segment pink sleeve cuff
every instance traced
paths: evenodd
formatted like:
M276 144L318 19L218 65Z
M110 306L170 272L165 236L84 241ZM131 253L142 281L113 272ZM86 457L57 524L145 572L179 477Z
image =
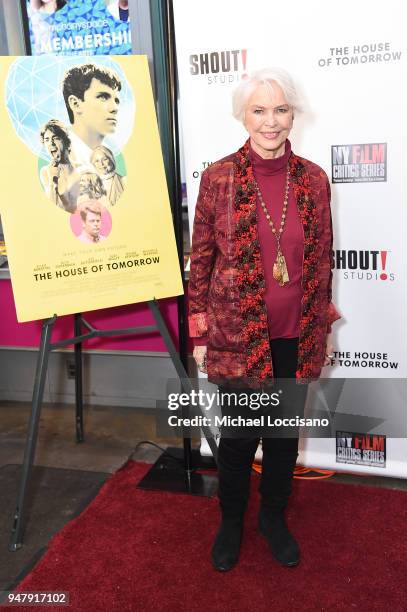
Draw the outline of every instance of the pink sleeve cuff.
M191 338L199 337L203 336L207 334L207 315L204 311L203 313L199 313L193 314L189 316L189 334Z

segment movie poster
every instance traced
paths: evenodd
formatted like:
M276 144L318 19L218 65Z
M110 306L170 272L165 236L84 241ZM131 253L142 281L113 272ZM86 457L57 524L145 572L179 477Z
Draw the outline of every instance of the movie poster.
M131 54L131 39L128 0L22 0L26 3L31 49L31 55L51 54L64 55L122 55Z
M66 57L44 56L39 57L1 58L0 69L5 94L0 110L2 130L2 146L0 156L2 193L0 208L8 252L10 271L19 322L138 302L178 295L183 292L147 61L146 56L108 57Z

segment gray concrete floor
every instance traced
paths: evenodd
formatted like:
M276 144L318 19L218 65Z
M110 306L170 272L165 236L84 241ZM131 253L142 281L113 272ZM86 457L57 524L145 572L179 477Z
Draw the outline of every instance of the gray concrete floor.
M170 439L157 437L155 417L151 410L140 410L123 407L84 407L84 420L85 442L78 444L75 438L75 406L46 404L42 407L35 464L47 467L114 473L129 457L152 464L161 453L160 449L147 445L142 445L134 452L139 441L149 440L163 447L181 445L181 441L174 438ZM0 467L9 464L22 464L24 447L31 406L26 403L11 403L0 402Z

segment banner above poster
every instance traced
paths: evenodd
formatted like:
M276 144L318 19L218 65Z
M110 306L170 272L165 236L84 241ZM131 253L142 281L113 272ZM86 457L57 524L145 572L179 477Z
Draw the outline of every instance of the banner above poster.
M26 2L32 55L50 54L63 55L126 55L131 53L131 38L129 16L128 0L23 0Z
M7 244L10 269L18 320L23 321L92 310L179 295L183 290L146 56L116 57L42 57L0 58L0 74L5 86L5 101L0 109L0 120L3 127L3 145L0 155L1 179L2 184L1 213Z

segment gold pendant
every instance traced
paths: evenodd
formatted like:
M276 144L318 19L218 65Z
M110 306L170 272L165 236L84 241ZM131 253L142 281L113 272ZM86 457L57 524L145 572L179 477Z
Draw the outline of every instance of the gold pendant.
M284 255L283 255L280 250L277 254L276 260L273 265L273 278L278 282L280 286L284 286L289 280L289 276Z
M273 277L276 281L280 283L282 279L282 277L279 263L277 258L273 265Z

